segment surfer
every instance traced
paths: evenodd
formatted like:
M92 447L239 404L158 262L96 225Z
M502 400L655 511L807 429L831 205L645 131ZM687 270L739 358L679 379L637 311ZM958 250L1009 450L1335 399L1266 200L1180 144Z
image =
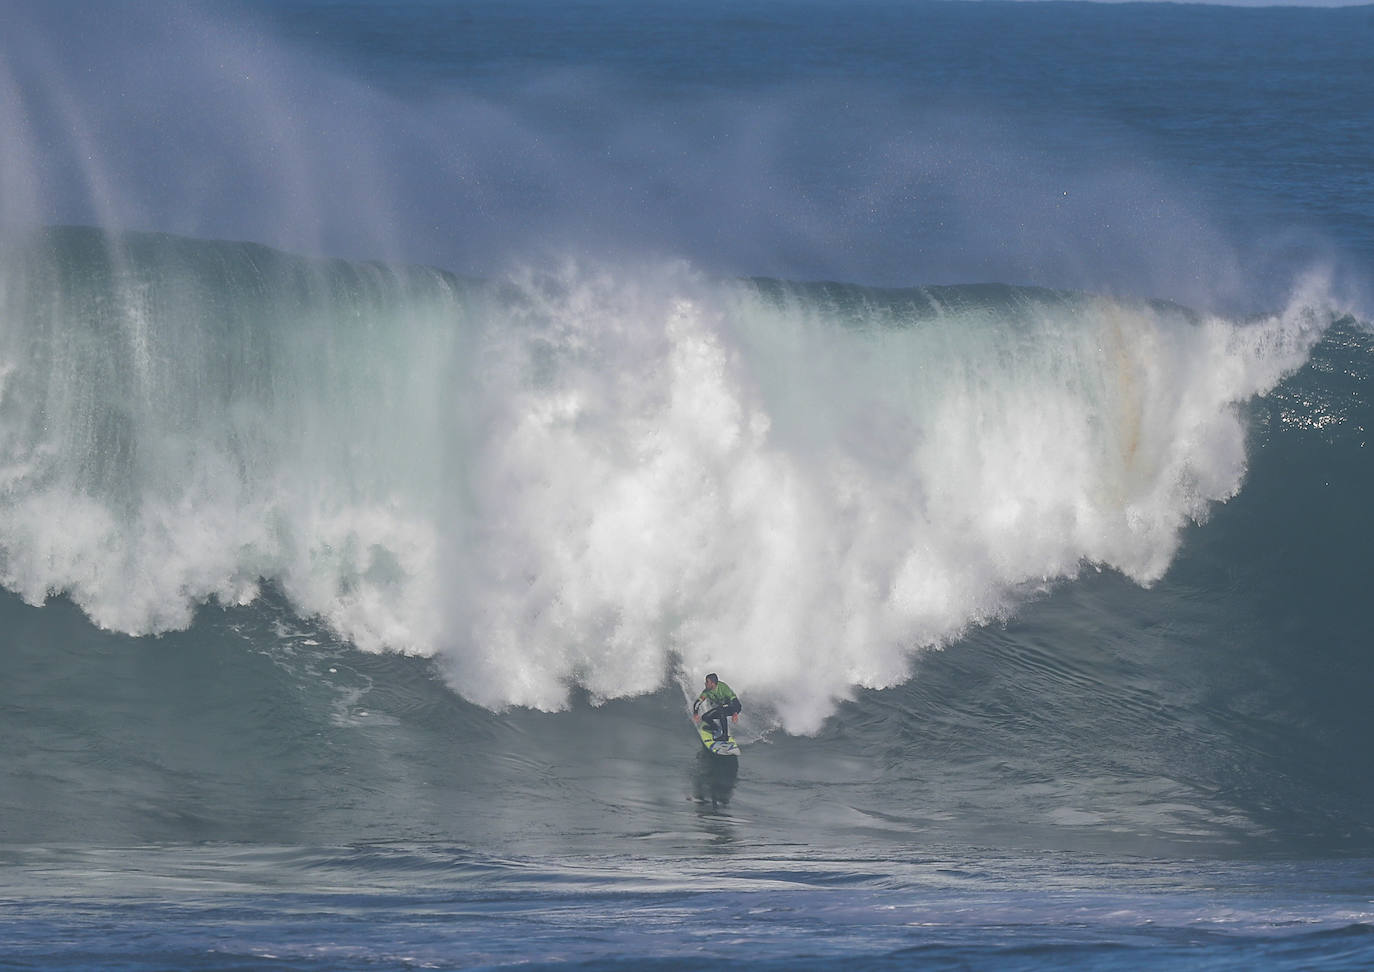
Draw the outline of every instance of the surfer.
M737 723L742 706L740 700L727 684L720 682L716 674L712 673L705 676L705 688L694 703L693 710L693 721L700 719L705 727L711 729L713 737L717 740L726 740L729 736L727 716ZM703 702L709 702L710 706L704 715L700 714Z

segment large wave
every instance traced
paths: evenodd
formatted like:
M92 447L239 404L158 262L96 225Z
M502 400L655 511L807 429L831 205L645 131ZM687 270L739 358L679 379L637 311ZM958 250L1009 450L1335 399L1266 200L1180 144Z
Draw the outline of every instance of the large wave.
M1236 492L1245 474L1247 428L1237 408L1301 365L1331 319L1318 292L1295 294L1288 310L1239 322L1170 305L1004 286L891 290L708 277L681 263L575 266L481 282L421 268L304 259L254 245L66 228L42 232L5 251L0 273L0 577L30 603L64 592L100 626L137 635L187 626L204 602L246 603L265 580L362 649L431 655L461 694L488 707L562 708L573 685L600 699L638 694L718 668L788 731L811 732L854 686L887 687L908 678L914 652L944 643L1092 563L1150 585L1168 569L1184 527Z

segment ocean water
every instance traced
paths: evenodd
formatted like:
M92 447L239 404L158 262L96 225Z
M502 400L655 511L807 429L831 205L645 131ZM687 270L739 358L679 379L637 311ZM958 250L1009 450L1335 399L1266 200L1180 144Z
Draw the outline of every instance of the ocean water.
M1374 362L1374 9L1149 4L751 0L741 3L260 1L224 5L6 3L0 62L0 969L686 968L721 962L762 969L1363 969L1374 965L1374 661L1367 617ZM743 696L738 761L705 755L686 717L708 670Z

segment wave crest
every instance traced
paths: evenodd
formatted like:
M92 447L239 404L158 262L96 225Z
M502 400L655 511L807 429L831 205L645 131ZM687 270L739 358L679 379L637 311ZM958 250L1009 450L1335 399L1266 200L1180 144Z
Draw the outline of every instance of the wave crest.
M263 578L362 648L432 655L460 693L484 705L562 708L574 684L601 698L640 694L715 669L788 731L812 732L854 686L885 687L909 678L912 654L1011 611L1027 596L1094 563L1152 584L1171 564L1183 527L1238 490L1245 472L1246 427L1236 408L1301 365L1331 318L1309 294L1285 312L1245 322L1196 315L1177 306L1004 286L901 290L706 279L684 264L565 269L480 283L429 270L303 259L252 246L67 229L5 253L0 294L6 325L0 351L0 565L5 585L35 603L63 591L102 626L135 634L187 626L198 603L249 601Z

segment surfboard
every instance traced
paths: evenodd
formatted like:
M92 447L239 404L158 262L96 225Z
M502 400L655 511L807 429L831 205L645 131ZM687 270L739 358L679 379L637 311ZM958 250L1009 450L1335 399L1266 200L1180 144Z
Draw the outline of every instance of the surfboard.
M738 757L740 753L740 748L731 734L725 741L716 740L708 729L704 727L702 723L698 722L693 724L704 747L714 755L722 757Z

